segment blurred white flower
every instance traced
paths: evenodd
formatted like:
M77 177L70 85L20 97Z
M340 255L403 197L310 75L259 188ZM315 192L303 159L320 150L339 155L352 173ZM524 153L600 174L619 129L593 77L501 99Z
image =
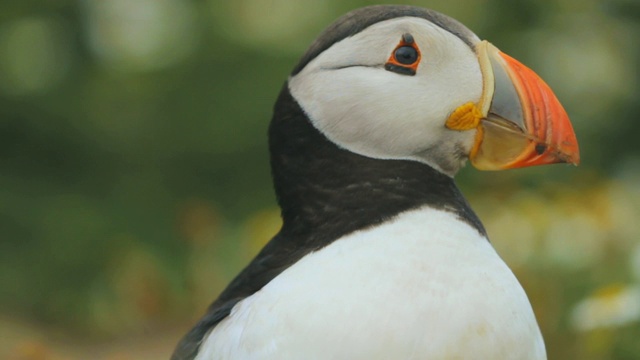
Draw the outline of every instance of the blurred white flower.
M193 52L196 42L197 16L193 2L186 0L84 0L85 6L89 39L92 50L99 59L111 66L119 69L139 71L152 70L168 66L180 61Z
M593 295L579 302L574 308L571 315L571 324L574 329L578 331L588 331L603 328L617 327L640 320L640 286L635 285L631 286L617 285L612 285L599 290Z

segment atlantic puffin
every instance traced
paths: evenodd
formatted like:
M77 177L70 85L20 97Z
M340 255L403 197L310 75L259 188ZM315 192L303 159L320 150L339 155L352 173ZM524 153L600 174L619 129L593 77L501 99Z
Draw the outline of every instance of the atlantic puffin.
M282 228L211 305L204 316L178 345L172 360L247 359L546 359L544 342L529 301L519 282L490 244L485 229L456 186L454 176L467 160L481 170L497 170L556 163L579 163L579 150L569 117L550 88L534 72L473 33L462 24L436 11L410 6L370 6L347 13L323 31L294 68L277 99L269 129L269 145L273 182L283 222Z

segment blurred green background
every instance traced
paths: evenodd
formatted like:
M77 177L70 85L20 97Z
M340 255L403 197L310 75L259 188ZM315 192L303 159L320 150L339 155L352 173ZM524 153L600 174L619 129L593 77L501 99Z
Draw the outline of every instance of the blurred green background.
M0 359L167 359L174 345L226 284L278 229L279 219L270 181L266 136L273 103L291 68L320 30L346 11L377 2L361 0L2 0L0 8ZM583 162L579 168L563 165L486 174L467 168L459 176L460 185L485 224L494 245L520 279L530 297L544 333L550 359L640 359L640 0L426 0L403 2L435 9L460 20L479 35L534 69L550 84L569 112L580 142Z

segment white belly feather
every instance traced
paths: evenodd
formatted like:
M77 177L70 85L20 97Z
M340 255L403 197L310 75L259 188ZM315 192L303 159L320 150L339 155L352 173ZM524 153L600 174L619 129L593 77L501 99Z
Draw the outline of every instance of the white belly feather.
M546 359L544 344L529 302L517 280L486 239L474 229L451 213L428 208L402 213L394 220L373 228L351 234L314 253L309 254L275 278L261 290L236 305L229 316L218 324L204 339L197 359L428 359Z

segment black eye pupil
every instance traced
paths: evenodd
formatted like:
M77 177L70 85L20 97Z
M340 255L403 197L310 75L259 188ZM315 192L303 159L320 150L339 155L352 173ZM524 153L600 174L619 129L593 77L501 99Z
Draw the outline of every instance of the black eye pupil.
M418 55L417 51L414 47L408 46L403 46L396 49L395 54L395 58L400 64L409 65L413 64L417 61Z

